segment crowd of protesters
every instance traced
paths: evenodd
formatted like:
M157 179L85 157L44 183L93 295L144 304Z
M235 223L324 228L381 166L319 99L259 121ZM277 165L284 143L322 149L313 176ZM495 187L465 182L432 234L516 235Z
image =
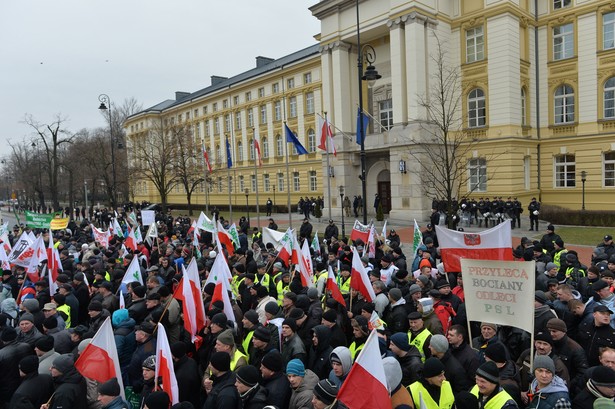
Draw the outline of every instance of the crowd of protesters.
M610 408L615 406L615 297L613 293L615 250L611 236L605 236L591 260L580 260L575 252L567 249L551 224L540 241L525 240L514 250L515 258L536 261L535 324L533 334L487 322L472 322L468 329L462 273L446 272L441 261L436 232L431 222L422 233L424 244L412 255L394 230L377 240L374 257L364 256L364 243L341 237L331 220L327 239L311 250L314 269L314 285L304 286L298 273L281 261L273 245L264 243L257 227L251 230L248 219L239 223L240 244L229 258L228 249L217 247L211 233L203 231L195 247L190 219L157 213L158 238L139 244L136 251L124 252L123 239L116 234L105 249L95 242L87 218L71 222L66 231L41 232L46 243L52 240L60 255L62 271L57 278L58 291L51 295L47 278L30 281L21 266L3 271L0 295L0 408L131 408L168 409L172 405L155 378L157 323L163 323L172 353L180 400L173 408L284 409L346 407L336 398L371 331L377 329L392 408L436 409L441 408ZM225 315L223 302L212 300L215 284L205 284L202 294L208 321L195 344L183 327L181 302L173 297L183 267L195 259L204 284L220 251L225 253L232 276L233 318ZM82 376L73 365L107 317L111 317L125 394L115 377L102 384ZM353 251L360 254L377 297L370 303L351 284ZM125 293L119 289L128 265L137 256L145 283L130 282ZM326 286L330 266L346 305L334 300ZM312 240L312 229L307 218L299 231L300 240ZM18 225L8 239L14 244L22 231ZM117 218L123 227L129 221L125 212ZM105 226L111 221L100 219L96 224Z

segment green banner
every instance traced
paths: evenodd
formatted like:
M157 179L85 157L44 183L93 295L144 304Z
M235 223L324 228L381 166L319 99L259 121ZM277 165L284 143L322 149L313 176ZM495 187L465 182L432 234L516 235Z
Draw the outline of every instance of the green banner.
M59 213L45 214L41 214L28 211L25 211L26 221L26 225L32 228L38 228L49 229L52 220L59 215Z

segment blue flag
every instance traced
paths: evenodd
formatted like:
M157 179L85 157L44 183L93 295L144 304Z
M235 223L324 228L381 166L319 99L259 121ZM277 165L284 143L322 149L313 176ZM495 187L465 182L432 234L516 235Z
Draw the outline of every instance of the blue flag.
M230 144L228 138L226 140L227 162L227 168L232 168L233 162L232 164L231 149Z
M356 138L356 142L360 145L362 140L364 140L367 130L369 123L369 117L358 108L357 115L357 123ZM361 135L361 119L363 122L363 132Z
M285 125L286 140L287 142L291 142L294 144L295 148L297 151L298 155L307 154L308 154L308 152L305 148L300 142L294 133L290 130L286 124Z

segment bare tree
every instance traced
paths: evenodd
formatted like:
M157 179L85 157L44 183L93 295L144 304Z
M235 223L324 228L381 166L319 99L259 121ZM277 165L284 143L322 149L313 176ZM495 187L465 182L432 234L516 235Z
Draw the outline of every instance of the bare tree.
M419 124L422 132L410 139L416 148L410 151L410 155L414 158L418 165L420 182L426 196L445 201L449 227L452 227L457 201L466 198L495 174L495 167L490 167L491 172L471 175L467 165L473 150L477 149L480 140L470 135L464 127L461 112L462 105L461 75L457 66L452 66L447 63L446 54L438 38L434 33L437 43L437 48L431 58L437 67L431 78L430 87L425 95L417 95L418 102L427 118L420 118ZM495 159L495 152L490 152L486 160Z
M177 150L177 159L173 171L177 179L178 184L182 186L186 194L187 203L189 215L193 215L192 202L192 196L197 187L204 181L203 170L197 158L197 151L200 149L198 144L194 139L190 126L186 124L178 124L173 127L176 136Z

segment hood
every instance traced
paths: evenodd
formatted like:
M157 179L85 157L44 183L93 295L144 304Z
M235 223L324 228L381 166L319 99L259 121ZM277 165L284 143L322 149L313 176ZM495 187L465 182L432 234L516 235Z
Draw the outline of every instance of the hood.
M317 383L318 385L319 380L318 376L312 371L306 368L305 375L302 382L299 386L295 391L297 394L303 391L312 391L314 387Z
M128 318L128 319L121 322L117 325L113 325L117 328L127 328L133 330L136 325L136 321L132 318Z
M17 305L14 298L7 298L0 303L0 312L5 313L13 318L13 319L17 317Z
M539 391L538 395L542 394L546 394L560 392L568 392L568 388L567 388L564 380L558 376L554 375L552 382L547 386ZM537 381L538 380L534 379L531 384L530 391L535 391L538 385Z
M312 330L318 339L318 347L316 348L318 351L322 351L329 347L330 340L331 336L331 329L323 325L316 325Z
M388 390L390 392L394 390L401 384L402 378L402 370L400 364L396 358L390 357L385 357L382 361L386 376Z
M346 376L349 372L351 368L352 364L352 359L350 351L347 347L340 346L335 348L331 353L330 357L335 354L339 359L341 361L343 370L343 376Z
M112 323L114 327L115 327L119 326L122 322L129 319L129 314L127 309L119 309L115 311L114 311L112 315Z

